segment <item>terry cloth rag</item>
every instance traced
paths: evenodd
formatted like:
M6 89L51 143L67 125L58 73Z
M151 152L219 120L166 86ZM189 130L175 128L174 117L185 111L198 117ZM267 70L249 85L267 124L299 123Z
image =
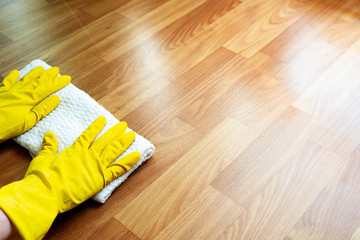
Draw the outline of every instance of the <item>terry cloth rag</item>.
M80 134L96 119L100 116L106 116L106 125L99 135L100 136L113 126L119 122L114 116L87 94L70 83L70 84L55 93L61 100L57 108L36 124L33 128L13 139L19 144L27 149L33 158L40 152L44 134L48 131L54 132L58 141L58 152L62 151L69 146L73 144ZM129 175L144 162L152 156L155 150L154 145L148 140L136 133L136 138L134 142L118 159L132 152L137 151L141 152L141 158L135 166L126 173L110 183L92 198L96 201L102 203L106 201L117 187L126 180ZM20 71L20 77L22 77L31 70L38 66L43 66L45 70L51 68L48 64L38 59L33 61ZM133 131L128 128L127 131Z

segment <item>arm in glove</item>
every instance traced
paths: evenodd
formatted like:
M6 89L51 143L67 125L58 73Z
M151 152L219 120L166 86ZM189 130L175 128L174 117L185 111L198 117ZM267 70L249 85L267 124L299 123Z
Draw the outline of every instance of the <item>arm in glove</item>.
M5 77L0 86L0 143L6 140L19 135L27 131L35 125L40 120L56 108L60 101L59 97L55 95L48 97L51 94L59 90L69 84L71 80L70 76L65 76L57 77L59 73L59 69L55 67L49 69L45 72L43 67L36 67L17 82L20 73L16 70L12 71L9 75Z
M140 158L140 152L135 152L130 154L117 161L112 162L130 146L135 139L135 132L124 133L127 128L126 122L121 122L113 127L95 141L94 140L104 126L106 121L104 117L100 117L82 133L78 139L69 147L57 155L57 140L53 132L47 132L44 137L41 151L37 157L33 159L23 179L5 186L0 189L0 207L11 220L18 230L21 236L27 239L37 239L43 237L47 232L58 213L61 213L73 208L89 198L101 190L110 182L131 169Z

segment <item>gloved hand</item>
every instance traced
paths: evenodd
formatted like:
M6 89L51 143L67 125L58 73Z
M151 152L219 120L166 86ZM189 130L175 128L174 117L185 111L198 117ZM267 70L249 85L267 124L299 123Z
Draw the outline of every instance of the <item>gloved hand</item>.
M41 151L37 157L33 159L23 179L5 186L0 189L0 207L6 214L17 228L21 236L26 239L38 239L43 237L47 232L58 213L64 212L76 206L89 198L98 192L113 180L128 171L139 160L141 156L139 152L134 152L113 163L113 161L127 149L135 139L135 132L124 133L127 128L126 122L121 122L113 127L95 141L94 140L104 126L106 121L104 117L100 117L89 126L72 145L57 155L57 140L53 132L47 132L44 137Z
M60 103L60 98L55 95L48 97L51 94L66 86L71 81L71 77L65 75L58 78L59 70L56 66L45 71L43 67L36 67L17 82L20 73L16 70L13 71L5 77L0 86L0 143L6 140L19 135L27 131L35 125L40 120L52 111Z

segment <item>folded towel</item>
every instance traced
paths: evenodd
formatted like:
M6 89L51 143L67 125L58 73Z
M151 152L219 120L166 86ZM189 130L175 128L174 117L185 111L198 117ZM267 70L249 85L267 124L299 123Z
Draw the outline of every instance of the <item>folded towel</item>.
M29 151L31 156L34 157L40 152L44 134L48 131L54 132L58 141L58 152L62 151L73 143L76 139L94 120L100 116L105 116L107 121L106 125L99 136L106 132L110 128L119 122L114 116L87 94L70 83L69 85L54 93L60 97L61 101L58 107L43 119L34 127L28 131L14 139L18 143ZM125 174L116 179L107 185L103 190L96 194L93 198L96 202L104 203L115 189L126 180L129 175L145 161L151 157L155 150L154 145L149 141L136 133L136 138L133 143L118 159L132 152L137 151L141 152L141 159L136 165ZM42 66L46 69L50 69L50 65L38 59L33 61L20 71L20 77L24 76L28 72L35 67ZM127 131L132 131L128 127Z

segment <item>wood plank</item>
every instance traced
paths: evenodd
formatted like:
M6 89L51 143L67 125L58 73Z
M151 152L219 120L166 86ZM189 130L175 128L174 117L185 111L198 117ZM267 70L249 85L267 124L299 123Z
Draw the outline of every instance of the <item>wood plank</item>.
M311 204L317 197L321 189L335 176L340 172L346 163L343 163L343 159L325 149L317 148L313 142L308 142L304 147L303 152L293 159L299 163L293 163L293 167L287 166L273 178L262 192L255 196L247 214L247 220L242 228L248 230L238 234L244 238L252 237L262 239L284 239L293 226ZM329 167L324 171L324 165Z
M360 225L358 220L360 216L360 211L357 207L353 209L353 206L359 206L360 200L358 186L360 182L359 171L360 166L358 161L360 154L360 149L358 148L353 153L344 171L330 182L296 224L289 235L293 239L332 239L350 239L357 230Z
M344 101L353 94L353 90L359 87L360 83L354 80L360 72L359 73L360 59L359 55L360 45L360 41L358 41L349 49L322 75L320 79L307 90L300 98L295 101L293 105L302 110L314 116L323 121L327 121L334 113L338 108L342 108Z
M357 161L360 143L360 93L360 86L357 82L360 45L360 8L357 0L310 1L306 0L200 0L123 0L119 1L65 0L0 1L0 76L4 76L13 68L21 68L35 58L41 58L51 64L59 66L62 74L72 74L74 84L88 93L118 118L127 121L130 128L151 140L156 147L156 154L116 190L105 204L101 205L89 200L69 212L59 215L45 239L87 239L92 238L179 239L200 238L213 239L358 239L360 231L358 221ZM26 150L9 141L0 145L0 186L22 178L31 159Z
M185 209L198 195L225 167L229 165L238 154L256 137L256 133L243 126L236 120L228 119L211 132L180 159L160 177L129 204L122 209L115 217L125 226L141 238L153 238ZM138 209L132 216L126 213L131 209ZM226 145L229 150L224 153L222 150ZM150 208L147 204L148 201L152 203ZM216 142L212 139L220 139Z
M1 32L14 41L22 38L29 34L45 27L50 24L54 24L57 20L67 16L71 16L72 12L68 8L62 4L53 4L49 5L46 1L35 1L31 0L26 2L17 2L4 7L0 9L0 24ZM21 14L14 14L14 12L21 12ZM54 15L58 16L57 18L53 18Z
M180 112L179 117L193 126L206 132L212 129L217 122L221 121L228 116L235 116L238 120L256 130L258 130L254 124L248 124L266 120L262 117L249 119L252 113L245 114L240 117L240 113L244 113L248 110L254 96L259 89L263 89L266 84L271 81L271 77L281 63L279 63L272 58L262 54L254 56L255 57L248 61L241 60L241 64L229 66L229 70L222 70L219 75L209 77L208 75L201 74L196 81L206 82L212 78L216 78L218 83L213 86L210 91L197 95L193 104ZM270 104L265 99L261 99L261 103L266 104ZM191 77L185 77L188 74L184 74L185 80ZM269 109L261 108L263 110L269 112ZM193 77L198 77L193 73L191 73ZM184 81L180 77L180 84ZM266 128L262 121L261 126ZM199 70L200 74L203 71ZM264 68L268 70L263 71ZM286 107L290 105L289 102Z
M197 95L192 104L181 111L178 116L186 122L205 133L208 132L216 126L222 120L230 116L234 116L235 109L240 109L244 102L241 101L253 94L253 90L262 85L266 80L255 72L251 71L247 74L241 73L237 75L237 70L227 75L222 76L222 81L220 81L212 87L210 92L205 92ZM251 86L255 87L252 90Z
M19 146L14 142L9 140L5 142L0 145L0 163L2 167L0 169L0 187L15 181L22 179L25 174L31 159L31 158L27 150ZM9 161L9 159L13 159L13 161Z
M106 235L106 239L113 240L120 239L135 240L139 240L139 238L127 229L115 219L111 218L110 220L106 222L103 226L90 237L89 240L95 240L104 238Z
M223 232L221 236L218 237L218 240L224 240L237 239L241 239L241 234L243 230L241 227L245 226L244 220L245 221L247 221L246 216L246 214L242 214L230 225L229 225L227 229Z
M246 99L242 99L242 103L239 103L240 107L235 116L244 123L260 131L264 130L267 126L299 96L303 93L305 89L315 81L321 73L327 69L336 58L347 49L334 49L335 51L331 51L330 57L327 57L326 60L321 59L318 66L314 66L315 61L312 55L317 44L310 48L312 42L306 42L307 46L304 44L300 46L304 47L300 51L289 52L293 58L290 63L284 64L282 69L276 73L275 78L268 81L254 94ZM275 57L283 56L287 56L285 41L289 41L287 35L292 36L301 29L300 24L308 26L302 21L291 31L292 35L290 33L282 34L273 42L278 42L275 49L284 48L284 50L275 52L269 51L264 51L270 54L279 52L283 55L275 55ZM353 42L357 39L356 34L352 34L348 39L348 43ZM330 26L316 27L319 31L332 26L333 22L328 19ZM342 45L345 41L336 41L336 44ZM325 54L329 55L328 50L323 49ZM284 61L290 61L286 58L280 58ZM311 67L305 65L311 62ZM277 40L282 38L282 42ZM305 16L301 21L306 19ZM305 50L307 54L303 54Z
M198 142L205 136L195 129L179 119L163 122L154 132L151 132L147 136L156 147L158 149L162 149L162 151L156 151L153 157L136 171L127 180L127 181L118 188L107 201L106 204L100 206L92 201L88 201L82 206L76 210L69 212L68 215L56 221L53 227L53 232L55 232L57 237L64 239L73 239L77 237L81 234L81 238L86 239L92 235L98 229L143 191L159 177ZM135 129L131 126L135 131L143 133L137 129ZM112 209L108 212L106 209ZM179 148L180 144L183 147Z
M103 40L97 43L89 49L93 53L108 62L123 54L144 41L165 27L169 24L202 4L205 0L198 1L190 3L185 1L176 0L172 1L169 1L153 11L140 18Z
M169 85L166 81L157 81L155 85L153 81L147 81L142 84L138 84L129 81L124 84L122 84L110 93L99 99L98 102L103 105L106 106L109 111L115 113L115 116L119 119L123 119L135 109L140 106L153 97L159 94L161 94L163 89ZM116 101L113 100L116 99Z
M170 0L133 0L128 2L122 6L118 8L117 9L116 11L127 18L133 20L135 20L145 15L159 7L163 4Z
M281 137L283 143L273 141L262 148L258 161L253 157L247 158L246 154L247 150L216 179L213 184L216 188L231 198L243 207L247 209L246 216L246 221L238 221L246 225L237 227L241 232L237 233L240 239L282 239L286 237L289 232L310 206L320 193L331 181L331 179L340 175L348 162L320 145L311 140L310 136L305 136L299 132L297 142L293 142L285 136ZM304 117L299 117L299 112L292 123L284 131L293 136L289 131L301 131L298 124L310 127L312 123L306 123ZM258 165L253 170L246 167L251 164ZM283 148L282 144L286 144L288 146ZM256 178L251 176L256 172ZM265 138L267 142L272 140ZM281 149L281 153L276 150Z
M328 119L325 123L331 131L327 133L322 133L322 137L318 137L323 144L328 144L329 148L338 154L346 157L350 156L360 143L360 129L357 123L360 113L358 106L360 99L358 92L360 87L353 89L353 93L349 95L347 99L337 110L332 112Z
M100 59L96 56L85 50L74 57L69 59L65 62L62 62L56 59L52 60L50 64L53 66L60 66L58 67L62 69L61 70L60 74L64 74L69 75L72 77L74 83L76 84L77 80L79 79L88 73L91 73L93 69L106 64L107 63Z
M343 1L333 1L326 4L320 2L278 37L264 48L261 51L275 58L279 59L283 62L287 63L283 69L276 74L276 78L288 83L294 93L301 94L321 77L321 76L349 47L357 41L359 37L355 30L351 33L346 33L347 38L334 38L332 34L342 29L349 29L352 24L341 20L341 16L345 13L336 11L336 6L343 4ZM287 43L291 42L291 48Z
M335 45L332 50L336 50L336 42L331 42L334 44L328 45L325 44L327 38L331 36L330 32L333 32L329 29L334 29L333 25L340 19L342 15L333 10L345 3L342 1L331 1L325 3L322 1L318 1L315 6L308 11L288 28L264 47L261 51L273 57L289 63L294 61L301 54L307 56L310 58L312 51L317 50L316 53L319 54L323 51L329 54L331 53L328 48L332 48L332 45ZM340 45L345 38L338 39ZM322 48L317 49L321 43ZM317 60L313 58L313 63ZM305 54L301 52L305 50Z
M215 51L202 62L182 75L178 81L180 83L173 83L163 89L163 93L155 96L147 101L136 109L128 114L126 117L131 125L132 125L136 128L139 126L141 130L146 134L156 129L156 126L175 117L178 117L180 111L190 107L196 101L195 96L199 96L208 92L212 89L212 87L222 82L223 78L219 78L225 69L235 68L237 66L241 65L241 57L236 56L233 52L223 48L220 48ZM157 116L152 116L155 112ZM206 82L201 80L206 79Z
M4 47L12 43L12 40L2 33L0 31L0 47Z
M305 144L315 139L316 130L322 128L326 128L319 122L313 119L308 115L290 106L286 111L255 140L225 171L221 173L218 177L212 184L222 192L236 201L241 205L245 207L245 205L251 203L251 200L258 190L264 187L275 173L279 172L285 165L292 161L292 157L296 156ZM297 136L295 139L293 136ZM280 151L277 149L283 149Z
M131 1L129 0L119 0L115 1L111 0L99 0L97 1L93 1L81 8L81 10L97 18L104 16L106 14L116 10L118 8Z
M163 59L166 60L167 67L172 74L181 74L200 62L213 51L210 49L217 49L222 46L239 32L243 31L249 27L252 22L248 20L255 14L263 14L267 9L267 5L262 1L255 0L257 1L246 1L240 4L240 5L229 11L222 17L218 20L208 25L198 34L185 41L181 45L169 52L163 54Z
M227 48L248 58L250 57L260 50L280 34L288 27L303 15L306 11L310 9L315 2L313 1L301 1L303 0L295 1L292 0L288 1L273 1L268 3L273 5L268 7L269 11L261 17L257 18L247 31L243 31L224 45Z
M61 27L62 26L72 26L72 24L64 24L68 21L74 20L66 18L60 21L59 20L60 27L55 26L49 29L48 28L44 29L44 32L36 32L27 38L16 42L4 50L6 51L1 51L0 55L3 60L0 62L0 66L3 71L9 71L20 66L24 66L28 63L33 60L35 56L42 59L50 64L62 66L60 64L67 61L84 51L95 42L104 38L113 32L121 28L128 23L128 20L116 13L114 13L94 21L87 25L83 26L81 24L77 23L72 27ZM50 42L42 36L53 35ZM26 48L22 47L26 44ZM64 33L70 33L68 35Z
M292 89L288 87L286 83L275 78L271 78L262 85L251 95L246 98L243 98L241 103L239 103L238 107L236 112L233 112L233 116L240 121L250 127L260 132L264 131L267 127L281 115L293 102L296 98L296 94L293 93Z
M93 1L85 0L45 0L48 2L52 4L56 3L60 3L65 5L68 8L72 10L78 10L83 7L90 3L91 2Z
M198 7L170 24L165 28L160 31L154 38L159 39L158 43L160 52L177 48L177 47L186 43L192 38L197 35L201 34L203 30L209 28L214 22L218 21L222 21L222 17L231 11L239 6L241 2L237 0L225 0L220 2L215 0L208 0Z
M106 15L106 16L97 20L86 26L85 26L57 45L52 47L51 50L43 51L43 59L55 59L59 62L66 61L70 58L74 57L78 54L86 50L97 42L105 38L112 33L112 32L122 28L128 24L128 20L116 13ZM67 51L67 49L71 49L71 51Z
M360 8L358 4L356 3L352 3L350 0L349 4L344 4L339 6L338 9L342 9L345 14L342 17L342 19L353 23L358 24L360 23L359 18L360 12Z
M159 91L168 85L168 80L162 77L163 71L167 71L165 66L161 72L155 71L152 68L154 56L140 53L135 56L130 54L124 56L109 63L99 65L90 72L84 74L77 79L78 85L85 90L95 99L114 106L116 110L122 109L121 117L129 113L131 106L132 106L131 110L135 109L135 106L138 106L150 97L154 96ZM122 94L123 98L132 99L135 101L114 101L110 100L119 95L117 94ZM98 81L102 82L107 84L97 84Z
M231 200L227 198L211 186L208 186L203 192L180 213L177 218L172 221L166 228L157 235L155 239L217 239L220 234L224 231L225 226L231 224L244 210L239 207Z
M138 49L118 57L121 60L130 58L141 58L141 56L151 57L152 61L151 67L154 71L163 72L164 78L174 79L178 76L187 71L212 53L211 49L215 49L220 47L230 39L238 32L249 27L248 17L255 12L254 9L258 10L260 15L266 8L262 1L246 2L231 10L233 3L229 0L229 11L222 17L218 20L206 25L202 26L203 28L199 34L191 35L191 38L183 38L182 45L178 46L174 49L164 48L163 46L170 45L169 41L174 41L172 37L176 32L178 25L176 21L169 27L165 28L153 37L144 42L136 48ZM195 10L189 13L193 21L189 21L185 26L191 29L194 21L198 23L193 13L200 12ZM186 21L188 18L182 17L178 22ZM118 55L123 54L124 50L116 54ZM109 47L105 47L107 52ZM165 66L166 71L163 70ZM221 11L218 13L221 15ZM175 46L173 43L171 46Z

